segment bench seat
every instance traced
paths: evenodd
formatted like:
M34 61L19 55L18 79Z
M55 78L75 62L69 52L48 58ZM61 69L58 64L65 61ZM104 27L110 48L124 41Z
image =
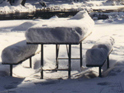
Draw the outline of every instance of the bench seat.
M109 68L109 54L112 52L114 43L114 39L113 38L108 36L103 36L105 37L101 37L92 48L87 50L86 53L86 66L89 67L99 67L99 75L101 78L101 68L106 61L107 59L107 68Z
M38 47L38 45L28 45L26 42L26 40L22 40L24 41L21 41L12 45L9 46L5 48L2 52L2 57L1 55L2 59L2 64L6 65L10 65L10 74L12 77L12 66L15 65L19 64L26 60L26 59L30 58L30 62L31 61L31 57L34 56L36 51ZM31 62L29 63L31 64ZM29 66L31 67L31 65Z

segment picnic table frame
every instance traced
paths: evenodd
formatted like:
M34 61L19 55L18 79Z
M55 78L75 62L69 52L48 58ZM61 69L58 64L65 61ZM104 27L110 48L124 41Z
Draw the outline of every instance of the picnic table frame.
M59 46L61 45L65 45L63 44L55 44L56 46L56 68L54 69L43 69L44 64L43 59L44 61L44 44L47 44L45 43L26 43L29 44L41 44L41 79L43 79L43 71L58 71L59 70L64 71L68 70L68 78L71 78L71 59L80 59L80 67L82 67L82 42L78 43L80 44L80 58L71 58L71 46L75 44L68 43L70 44L67 43L66 46L67 51L68 55L68 58L58 58L59 50ZM58 60L61 59L68 59L68 69L59 69L58 66L59 65ZM67 45L68 45L68 46L67 47Z
M92 32L90 33L81 40L78 42L73 42L75 43L69 42L71 43L66 42L68 43L62 43L50 42L44 43L46 42L27 42L27 44L40 44L41 46L41 79L43 79L43 75L44 77L43 72L44 71L68 71L68 78L71 78L71 59L80 59L80 66L81 68L83 64L82 61L83 60L82 53L82 41L86 39ZM44 64L43 59L44 61L44 44L55 44L56 46L56 68L54 69L43 69ZM80 58L71 58L71 46L74 45L80 45ZM68 58L58 58L59 48L60 45L67 45L65 46L69 45L68 46L67 48ZM68 69L59 69L58 66L58 60L60 59L68 59Z

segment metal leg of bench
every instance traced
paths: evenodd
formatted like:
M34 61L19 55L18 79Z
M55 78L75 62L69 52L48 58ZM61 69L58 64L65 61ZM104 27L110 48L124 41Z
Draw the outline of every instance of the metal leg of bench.
M56 44L56 69L58 69L58 58L59 50L59 46L60 45Z
M43 44L41 44L41 79L43 79L43 51L44 53L43 48Z
M69 60L68 68L69 66L68 73L68 78L71 78L71 44L69 44L69 49L68 56L69 54L68 62Z
M107 70L109 67L109 56L108 54L107 61Z
M101 70L101 66L99 66L99 77L102 77Z
M14 65L10 64L10 76L12 76L13 72L13 66Z
M30 68L32 68L32 57L29 58L30 64Z
M82 67L82 41L80 44L80 67Z

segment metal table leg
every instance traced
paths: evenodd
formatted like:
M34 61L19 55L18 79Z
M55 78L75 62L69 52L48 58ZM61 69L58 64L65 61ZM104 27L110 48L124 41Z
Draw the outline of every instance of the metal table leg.
M32 68L32 57L29 58L30 64L30 68Z
M99 66L99 77L102 77L101 68L101 66Z
M59 46L60 45L56 44L56 69L58 69L58 58L59 50Z
M44 50L43 52L44 47L43 49L43 44L41 44L41 79L43 79L43 54Z
M109 56L108 54L107 61L107 70L109 67Z
M82 41L80 44L80 67L82 67Z
M69 44L69 49L68 56L69 54L68 60L69 64L68 65L69 69L68 67L68 78L71 78L71 44Z
M14 75L13 74L13 66L14 65L10 64L10 76Z

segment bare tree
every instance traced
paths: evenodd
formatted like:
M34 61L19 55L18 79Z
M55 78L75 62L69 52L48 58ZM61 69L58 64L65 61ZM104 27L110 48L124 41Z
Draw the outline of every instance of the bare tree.
M14 2L14 0L8 0L8 2L12 5Z
M23 0L21 4L24 6L25 6L26 0Z
M13 2L14 4L16 0L8 0L8 1L12 6ZM26 0L22 0L21 4L24 6L26 2Z

